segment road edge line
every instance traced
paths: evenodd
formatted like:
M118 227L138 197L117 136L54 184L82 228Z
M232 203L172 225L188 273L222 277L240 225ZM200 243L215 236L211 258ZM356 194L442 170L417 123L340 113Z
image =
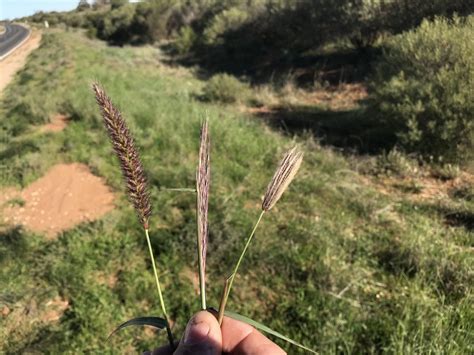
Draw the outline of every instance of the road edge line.
M28 34L21 42L11 49L6 53L2 56L0 56L0 62L1 62L13 52L20 47L31 37L32 31L31 29L24 26L20 25L21 26L28 30Z

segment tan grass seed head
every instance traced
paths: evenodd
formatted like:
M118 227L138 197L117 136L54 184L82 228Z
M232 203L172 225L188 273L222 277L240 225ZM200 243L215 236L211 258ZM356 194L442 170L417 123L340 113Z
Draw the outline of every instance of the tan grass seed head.
M288 151L283 158L267 188L262 205L262 211L268 211L272 209L294 178L301 165L303 158L303 154L296 146Z
M202 123L200 139L199 160L196 176L197 204L198 232L198 241L201 245L202 259L202 269L205 271L207 249L208 229L208 206L210 182L210 148L209 125L207 119Z

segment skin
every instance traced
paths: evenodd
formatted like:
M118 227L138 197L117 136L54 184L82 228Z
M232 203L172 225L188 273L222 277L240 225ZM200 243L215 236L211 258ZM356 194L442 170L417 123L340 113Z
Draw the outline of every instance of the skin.
M219 355L223 354L240 355L283 355L287 353L267 338L253 327L249 325L224 316L222 327L220 327L215 316L211 313L207 311L201 311L193 316L188 323L183 337L174 353L172 351L168 345L155 350L152 352L146 352L147 355L183 355L187 354L206 355Z

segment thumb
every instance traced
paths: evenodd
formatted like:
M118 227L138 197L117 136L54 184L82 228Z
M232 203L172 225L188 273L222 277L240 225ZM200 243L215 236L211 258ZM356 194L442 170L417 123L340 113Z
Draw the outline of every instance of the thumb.
M222 351L222 336L220 327L218 322L214 315L206 311L201 311L193 316L187 325L183 339L180 342L177 349L174 354L177 355L193 354L200 355L221 355Z

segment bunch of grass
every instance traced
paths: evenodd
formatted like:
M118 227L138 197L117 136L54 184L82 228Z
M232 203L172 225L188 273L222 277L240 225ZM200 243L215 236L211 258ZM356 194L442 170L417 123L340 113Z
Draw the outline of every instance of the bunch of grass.
M145 232L161 307L165 319L154 317L143 317L130 320L119 326L116 330L132 325L150 325L159 328L166 328L171 348L174 348L174 341L165 305L149 236L149 221L151 214L151 205L147 182L142 164L132 136L120 112L114 105L103 89L98 84L94 84L93 89L95 93L97 102L101 110L105 126L115 152L118 158L127 189L129 198L134 206ZM261 212L254 226L236 263L231 276L226 279L219 307L218 320L221 325L225 313L238 320L246 322L262 330L309 351L314 351L257 322L243 316L230 312L224 312L236 275L258 227L264 215L272 209L286 190L300 168L303 158L303 153L295 146L285 154L267 188L261 207ZM208 241L208 213L210 178L210 145L209 124L207 119L201 124L201 130L198 165L196 171L196 199L197 243L201 309L206 310L206 256Z

